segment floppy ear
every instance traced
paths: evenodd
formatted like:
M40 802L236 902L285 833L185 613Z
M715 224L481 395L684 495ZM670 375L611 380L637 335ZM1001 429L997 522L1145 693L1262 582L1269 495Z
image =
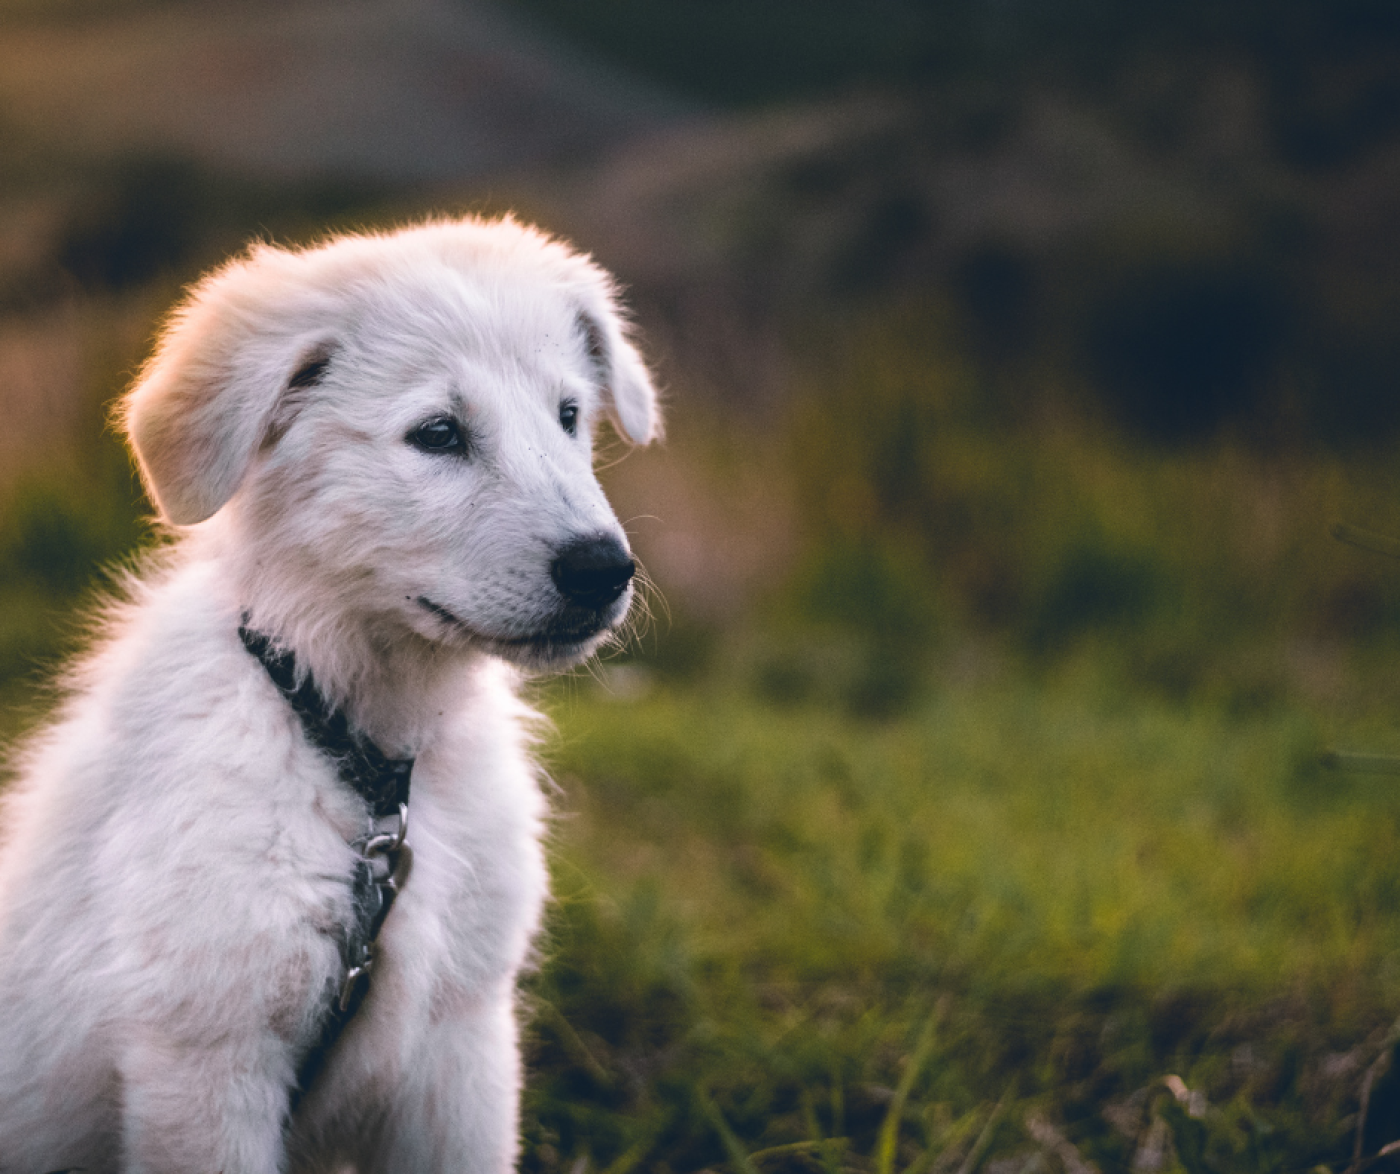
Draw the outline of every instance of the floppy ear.
M615 313L597 314L582 310L579 320L588 354L598 373L609 401L612 416L623 436L635 444L645 444L659 438L662 431L657 394L644 362L628 338Z
M293 307L295 282L285 280L290 254L261 247L246 261L235 262L205 279L173 315L153 355L121 406L120 415L150 496L165 520L183 526L210 518L237 491L268 428L280 397L291 386L305 386L320 377L329 355L322 323L319 334L308 326L305 306Z

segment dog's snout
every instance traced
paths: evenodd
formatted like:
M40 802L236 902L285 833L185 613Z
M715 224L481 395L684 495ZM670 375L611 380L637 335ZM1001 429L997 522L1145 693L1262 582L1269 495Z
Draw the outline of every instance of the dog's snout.
M594 609L602 609L617 600L625 591L635 572L635 563L627 549L617 538L606 535L597 535L574 541L560 549L550 566L551 576L557 588L569 603Z

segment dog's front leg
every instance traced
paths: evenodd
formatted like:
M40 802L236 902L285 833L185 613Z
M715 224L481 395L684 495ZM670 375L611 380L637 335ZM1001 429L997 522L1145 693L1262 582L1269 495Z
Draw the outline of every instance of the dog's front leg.
M462 998L449 1008L438 1008L433 1023L398 1086L390 1095L391 1112L372 1157L358 1165L363 1174L503 1174L514 1169L518 1146L519 1101L521 1080L513 980L485 997Z
M123 1174L278 1174L284 1167L283 1123L287 1109L290 1076L286 1045L270 1033L197 1045L150 1027L126 1049L122 1066L123 1110Z

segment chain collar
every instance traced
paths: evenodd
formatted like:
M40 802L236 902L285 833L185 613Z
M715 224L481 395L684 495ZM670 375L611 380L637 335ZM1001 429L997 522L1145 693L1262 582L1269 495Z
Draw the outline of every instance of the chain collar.
M317 1040L301 1061L289 1108L293 1112L325 1063L331 1049L364 1000L376 955L378 936L396 896L408 878L413 855L407 842L409 792L414 759L390 759L372 740L352 730L344 710L330 706L308 673L298 684L295 657L289 650L278 650L267 636L249 627L246 613L237 631L247 651L257 659L300 720L308 741L333 763L341 780L366 802L368 831L350 843L357 855L351 879L352 918L339 935L344 976L324 1015ZM397 825L381 830L379 825L394 819Z

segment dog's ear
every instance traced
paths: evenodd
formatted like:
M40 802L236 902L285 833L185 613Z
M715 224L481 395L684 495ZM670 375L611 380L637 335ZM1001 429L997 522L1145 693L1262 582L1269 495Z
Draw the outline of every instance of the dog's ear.
M292 255L264 247L206 278L172 316L152 357L120 407L120 418L138 461L148 493L164 519L178 525L191 525L212 516L238 489L260 444L269 434L280 398L287 390L311 385L324 373L331 352L323 337L308 328L304 306L295 306L297 282L285 271Z
M579 315L579 327L588 355L608 398L613 417L622 435L634 444L645 444L661 437L661 425L657 393L644 363L636 349L628 339L615 313L594 313L584 309Z

